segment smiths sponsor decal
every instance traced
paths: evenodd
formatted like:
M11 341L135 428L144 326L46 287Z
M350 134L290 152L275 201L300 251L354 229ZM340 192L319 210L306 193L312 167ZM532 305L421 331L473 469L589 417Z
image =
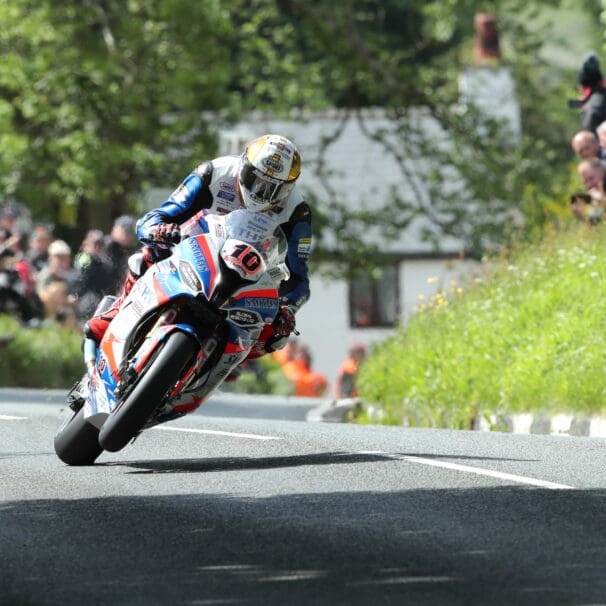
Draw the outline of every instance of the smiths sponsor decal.
M247 310L234 309L229 311L229 316L230 320L237 324L241 326L249 326L254 325L261 321L260 317L257 313Z
M179 266L179 273L183 281L191 290L195 292L200 291L202 287L197 275L194 269L188 262L184 261L180 261Z
M281 156L278 154L274 154L269 158L265 159L263 162L264 166L271 170L275 172L280 173L284 170L284 165L281 161Z
M209 271L208 265L204 255L196 239L191 237L188 241L194 257L198 266L199 271L204 272Z
M276 299L272 298L258 297L247 297L244 302L246 307L248 308L271 309L275 308L277 305Z
M298 246L297 250L300 257L305 257L305 258L309 256L311 252L312 238L301 238L298 242Z

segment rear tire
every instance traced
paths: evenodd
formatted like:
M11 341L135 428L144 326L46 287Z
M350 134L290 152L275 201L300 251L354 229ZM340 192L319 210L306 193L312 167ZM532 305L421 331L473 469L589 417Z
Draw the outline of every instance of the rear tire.
M103 451L98 441L99 429L88 422L84 417L84 406L80 410L73 414L70 420L60 428L55 437L54 442L55 451L59 458L65 463L73 466L88 465L92 465L97 458Z
M173 387L193 358L198 348L194 340L186 334L179 331L171 334L161 348L155 359L117 411L113 412L107 419L99 432L98 443L103 450L114 452L121 450L132 438L136 436L159 405L167 392Z

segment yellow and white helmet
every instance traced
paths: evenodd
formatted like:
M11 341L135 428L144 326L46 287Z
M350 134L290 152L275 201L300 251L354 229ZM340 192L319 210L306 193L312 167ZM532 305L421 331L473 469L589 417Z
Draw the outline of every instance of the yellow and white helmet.
M287 198L291 192L300 173L301 163L300 155L295 145L287 138L277 135L268 134L255 139L248 143L241 158L238 179L239 187L244 207L254 211L261 212L268 210Z

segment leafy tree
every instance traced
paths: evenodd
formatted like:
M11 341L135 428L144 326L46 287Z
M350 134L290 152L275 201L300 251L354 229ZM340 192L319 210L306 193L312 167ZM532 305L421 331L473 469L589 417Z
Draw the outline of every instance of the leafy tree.
M213 138L201 118L202 109L215 109L225 104L227 74L213 65L224 63L223 49L216 47L206 31L220 32L229 26L227 16L213 1L181 3L180 7L169 1L129 0L121 4L102 0L55 2L50 0L1 0L0 5L0 48L4 59L0 66L0 127L2 149L0 188L31 206L37 215L68 223L108 225L112 217L134 207L138 193L151 181L173 181L182 170L178 166L185 145L190 155L212 149Z
M359 226L373 224L392 238L418 216L428 218L427 238L437 241L446 233L464 238L469 250L480 253L487 242L501 241L512 233L520 217L543 220L543 203L554 194L553 177L570 159L566 143L570 124L557 105L565 96L537 57L541 39L528 33L518 16L523 10L531 22L533 8L559 5L559 0L545 2L453 0L444 1L354 0L331 1L277 0L126 0L122 4L101 0L53 2L49 0L0 0L0 47L4 59L0 66L0 188L33 208L34 216L81 228L93 224L107 227L112 217L134 207L147 186L175 184L195 162L216 152L217 116L226 124L252 108L281 113L293 108L344 108L344 120L357 120L368 129L360 108L379 105L394 122L392 132L367 132L400 161L403 180L386 212L352 214L345 200L316 215L321 228L338 232L343 252L360 249ZM474 15L479 9L498 13L502 39L507 41L506 59L516 75L525 128L520 144L506 146L498 124L484 121L473 111L460 111L457 80L462 68L470 62ZM435 133L428 135L419 118L419 107L437 125L451 145L437 146ZM431 161L421 176L408 165L418 157ZM458 189L445 187L455 173L462 183ZM204 120L212 112L213 124Z

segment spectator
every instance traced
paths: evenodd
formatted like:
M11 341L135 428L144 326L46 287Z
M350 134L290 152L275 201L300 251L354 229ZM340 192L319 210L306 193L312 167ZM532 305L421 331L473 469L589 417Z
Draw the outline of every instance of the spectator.
M327 386L327 381L324 375L312 369L312 359L307 347L301 347L294 358L300 360L301 371L294 381L294 392L296 396L303 397L321 397L326 392Z
M601 159L605 159L598 137L595 133L585 130L581 130L574 135L571 144L573 150L581 160L589 159L593 157L597 157Z
M299 345L299 344L295 336L291 336L283 349L277 350L271 354L272 359L277 362L282 366L286 363L293 360L296 355Z
M598 57L594 52L590 52L585 57L578 74L578 79L579 85L582 91L581 106L581 124L582 130L587 130L595 133L597 128L606 118L606 84L603 80Z
M5 312L17 312L23 321L28 321L41 315L42 311L40 302L35 291L35 283L31 267L25 257L25 235L15 230L0 246L0 309Z
M99 302L105 294L113 294L112 290L114 281L112 266L104 254L104 233L100 230L89 230L81 244L81 250L76 256L74 262L75 275L74 286L74 293L77 297L76 312L77 318L84 322L93 314Z
M580 219L595 223L601 220L606 202L606 165L597 158L590 159L581 161L578 166L578 174L582 179L588 195L573 194L573 198L571 201L571 209L574 215Z
M49 258L48 263L39 272L36 279L36 289L39 295L44 288L54 281L60 281L65 282L68 288L68 292L71 292L75 277L75 273L72 264L72 254L71 249L65 241L61 240L54 240L50 245L48 250Z
M366 356L366 348L363 344L359 343L353 345L349 350L348 357L344 360L339 369L337 375L333 391L334 397L341 398L348 398L357 397L358 393L356 384L359 367Z
M11 204L6 204L2 209L0 216L0 228L9 236L16 230L18 217L18 211L15 205Z
M307 347L302 345L297 345L292 358L282 365L282 370L285 376L293 386L294 395L309 397L319 397L325 392L327 385L326 379L323 375L312 370L312 359Z
M116 219L109 235L105 240L105 254L112 268L113 274L113 281L110 294L115 294L120 291L125 279L127 268L128 258L134 251L138 249L139 244L136 234L136 220L133 216L127 215L122 215Z
M601 159L605 159L603 155L606 155L606 120L597 127L596 132L602 152L600 156Z
M62 325L75 329L80 330L81 328L76 318L74 310L74 300L68 290L68 286L66 282L61 280L52 280L42 288L39 295L44 307L44 315L46 319L57 322Z
M44 226L40 225L35 227L29 241L28 250L26 254L26 258L32 267L32 270L36 273L40 271L44 265L48 264L48 249L52 241L50 230Z

